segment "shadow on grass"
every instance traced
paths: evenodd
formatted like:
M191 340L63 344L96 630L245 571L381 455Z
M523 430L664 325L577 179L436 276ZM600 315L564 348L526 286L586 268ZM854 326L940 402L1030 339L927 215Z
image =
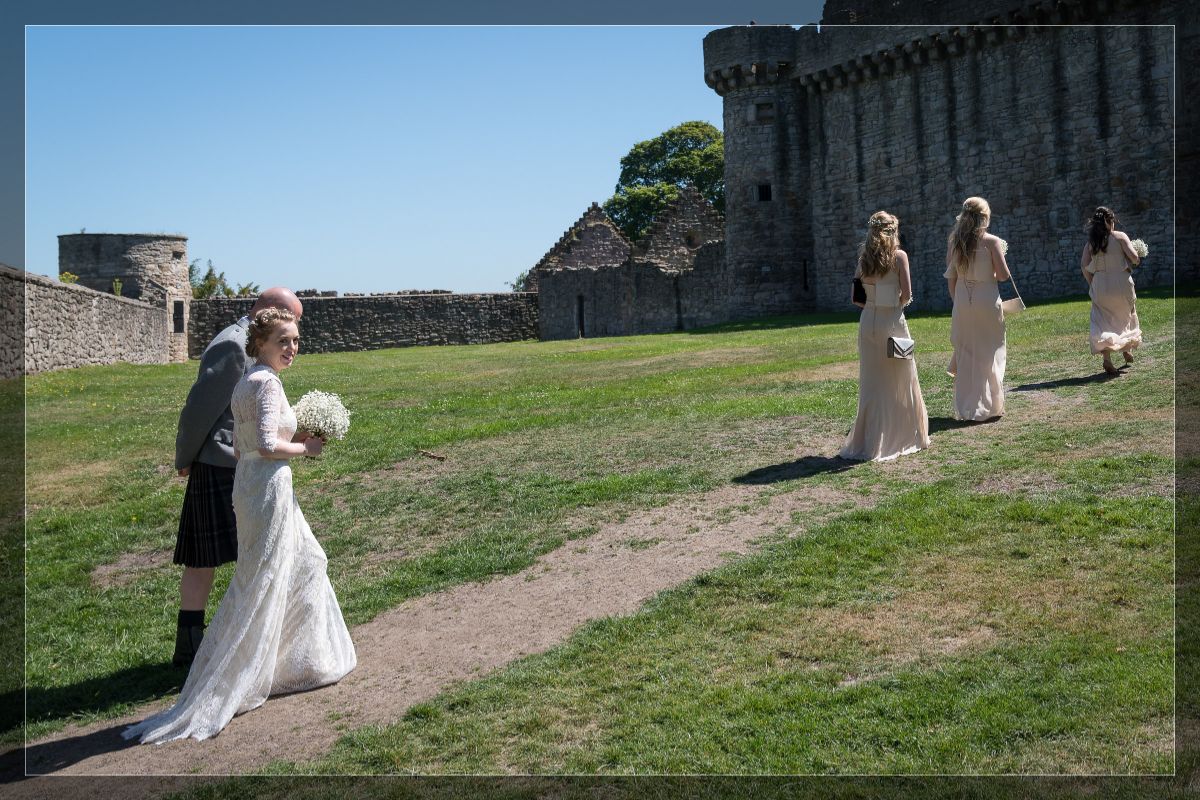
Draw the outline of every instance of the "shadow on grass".
M734 478L732 483L754 485L760 485L808 477L819 474L847 471L861 462L847 460L840 457L806 456L795 461L759 468Z
M179 690L187 676L186 671L172 666L167 662L133 667L66 686L47 688L29 686L26 694L19 690L0 694L0 707L14 710L3 717L5 726L0 732L6 733L22 724L20 712L23 707L27 709L29 723L61 719L77 714L103 712L122 705L149 702Z
M982 421L959 420L949 417L930 417L928 421L929 425L928 430L931 435L938 432L995 423L1003 418L998 416Z
M1049 381L1025 384L1015 387L1012 391L1016 392L1029 391L1050 390L1058 388L1102 383L1120 377L1120 374L1111 374L1102 371L1090 375L1065 378ZM1128 365L1122 365L1119 370L1127 369Z

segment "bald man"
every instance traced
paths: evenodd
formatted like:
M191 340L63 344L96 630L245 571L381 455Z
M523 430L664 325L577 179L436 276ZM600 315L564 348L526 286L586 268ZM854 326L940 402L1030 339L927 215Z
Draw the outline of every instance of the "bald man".
M299 320L303 312L302 304L291 290L276 286L259 295L248 314L216 335L201 357L198 376L190 391L180 416L176 442L175 466L180 476L188 477L173 562L183 566L175 650L172 665L189 667L203 637L205 611L217 567L237 559L237 537L232 497L236 461L233 446L233 418L230 404L234 388L251 365L245 351L249 321L258 311L271 307L290 310Z

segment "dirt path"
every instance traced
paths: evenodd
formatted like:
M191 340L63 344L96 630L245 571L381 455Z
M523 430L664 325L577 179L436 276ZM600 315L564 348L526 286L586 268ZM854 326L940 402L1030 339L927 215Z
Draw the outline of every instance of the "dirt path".
M270 699L262 708L235 718L219 736L203 743L189 740L157 746L130 746L118 736L121 729L159 706L149 706L128 718L67 729L28 746L27 772L31 774L107 774L140 775L223 774L252 772L275 759L308 760L327 752L344 730L397 720L408 707L433 697L455 681L476 678L523 656L548 650L589 620L632 613L654 595L720 565L728 556L750 552L758 540L799 513L813 526L838 513L848 498L863 506L863 497L824 487L760 498L774 480L825 470L846 469L849 462L811 455L755 475L752 483L734 484L603 526L597 533L550 552L523 571L413 599L352 630L360 665L341 684L311 692Z
M848 469L850 464L823 454L836 452L836 442L811 440L786 463L752 472L745 480L656 509L640 511L547 554L521 572L412 599L352 631L359 658L359 667L340 684L311 692L271 699L261 708L237 718L215 739L203 742L189 740L158 746L133 746L120 739L119 730L159 707L149 705L130 717L63 730L28 746L26 772L38 775L217 775L252 773L274 760L305 761L327 753L344 731L397 720L410 706L430 699L457 681L477 678L522 657L552 648L590 620L634 613L652 596L720 565L727 557L752 552L761 538L798 519L791 535L801 535L852 506L868 508L879 498L857 493L854 478L838 482L841 488L807 483L790 492L773 493L769 486L777 481ZM1009 425L984 425L943 433L959 451L959 457L1013 434ZM923 454L879 467L916 484L940 478L942 463ZM1075 407L1047 390L1026 393L1042 424L1066 422ZM42 797L49 783L35 779L6 787L10 797ZM1169 452L1170 442L1155 443Z

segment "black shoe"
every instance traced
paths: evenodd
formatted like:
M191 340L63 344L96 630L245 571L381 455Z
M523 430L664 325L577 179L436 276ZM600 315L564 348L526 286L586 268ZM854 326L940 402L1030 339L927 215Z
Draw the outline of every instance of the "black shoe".
M172 664L177 667L190 667L203 638L204 625L188 625L178 624L175 651L172 658Z

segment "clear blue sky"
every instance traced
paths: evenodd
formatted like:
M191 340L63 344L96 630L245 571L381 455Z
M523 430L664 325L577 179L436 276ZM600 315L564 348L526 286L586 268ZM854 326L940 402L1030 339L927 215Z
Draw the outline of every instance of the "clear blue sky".
M703 82L702 27L31 27L27 29L26 269L57 275L57 234L77 232L174 232L189 236L189 258L209 259L234 282L360 292L437 288L459 291L503 291L516 274L534 264L592 201L602 202L613 193L620 158L634 144L683 121L697 119L721 126L721 100Z

